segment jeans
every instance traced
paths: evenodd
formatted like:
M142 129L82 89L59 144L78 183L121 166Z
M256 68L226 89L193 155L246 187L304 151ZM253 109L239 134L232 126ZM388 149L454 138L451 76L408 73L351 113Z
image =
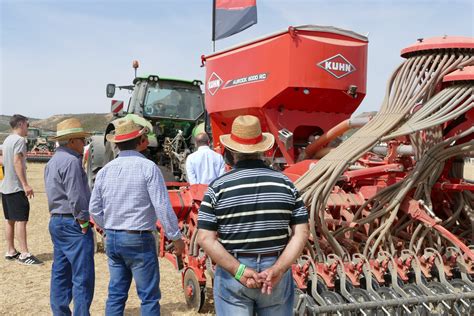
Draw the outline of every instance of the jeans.
M260 289L249 289L244 286L229 273L217 265L216 269L214 283L214 297L216 314L226 316L226 315L239 316L247 315L251 316L255 314L262 316L285 316L293 314L294 296L294 290L295 286L292 278L291 269L286 272L280 281L273 289L271 295L262 294ZM253 269L260 272L272 266L278 257L261 257L260 261L255 257L237 257L240 262Z
M135 282L138 296L141 300L141 315L160 315L160 308L159 301L161 297L159 286L160 277L159 272L159 266L156 249L155 238L152 233L136 234L132 234L122 231L106 230L106 251L108 258L110 277L108 297L106 304L106 315L123 315L126 301L133 276Z
M51 279L50 302L53 315L71 315L71 311L69 307L72 299L74 300L74 315L90 315L89 310L93 298L95 281L94 258L94 248L93 235L90 228L85 235L82 232L79 223L70 217L52 216L49 223L49 229L54 248L53 262L51 274Z

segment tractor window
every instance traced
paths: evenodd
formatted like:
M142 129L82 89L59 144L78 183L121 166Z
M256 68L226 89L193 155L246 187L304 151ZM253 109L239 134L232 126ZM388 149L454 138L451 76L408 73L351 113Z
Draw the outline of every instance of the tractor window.
M173 82L160 82L156 84L150 83L146 95L144 109L144 115L152 117L162 117L180 119L195 120L200 117L204 110L203 105L201 92L199 88L191 85L179 85Z

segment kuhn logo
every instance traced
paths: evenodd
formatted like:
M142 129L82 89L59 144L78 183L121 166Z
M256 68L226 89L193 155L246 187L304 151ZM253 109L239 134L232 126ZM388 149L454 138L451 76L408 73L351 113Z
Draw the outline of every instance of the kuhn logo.
M350 63L343 55L338 54L318 63L319 67L325 70L338 79L343 77L355 71L356 70L355 66Z
M207 88L210 94L213 95L216 93L221 86L223 82L223 81L217 74L213 72L208 79L207 84Z

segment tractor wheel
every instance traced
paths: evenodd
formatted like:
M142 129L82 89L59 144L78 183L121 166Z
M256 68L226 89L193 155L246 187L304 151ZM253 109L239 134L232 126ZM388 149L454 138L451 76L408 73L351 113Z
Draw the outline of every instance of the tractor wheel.
M119 152L119 151L116 145L114 145L110 142L106 142L105 147L104 165L113 160L118 156Z
M196 312L200 312L204 304L206 295L205 290L205 286L201 286L198 281L197 277L192 269L188 269L185 273L184 278L184 290L186 303L189 308Z
M86 164L86 173L89 187L92 191L94 185L96 176L101 167L102 166L96 166L94 162L95 162L94 155L96 155L96 149L93 143L92 142L89 146L89 147Z

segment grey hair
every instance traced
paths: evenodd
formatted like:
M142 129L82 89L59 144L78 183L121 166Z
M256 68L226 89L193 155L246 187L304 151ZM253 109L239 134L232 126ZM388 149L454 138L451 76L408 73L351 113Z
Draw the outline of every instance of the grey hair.
M69 142L69 140L58 140L59 147L60 146L66 146Z

